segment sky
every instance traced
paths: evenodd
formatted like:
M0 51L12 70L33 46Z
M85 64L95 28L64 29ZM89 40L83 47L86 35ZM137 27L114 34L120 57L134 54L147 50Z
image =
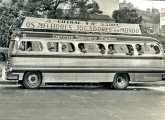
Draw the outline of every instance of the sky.
M165 8L165 0L159 0L161 1L157 0L126 0L126 3L130 3L129 2L133 4L133 5L141 10L146 10L148 8L152 8L152 6L155 8L159 9L159 12L161 8ZM124 0L119 0L120 3L123 3Z

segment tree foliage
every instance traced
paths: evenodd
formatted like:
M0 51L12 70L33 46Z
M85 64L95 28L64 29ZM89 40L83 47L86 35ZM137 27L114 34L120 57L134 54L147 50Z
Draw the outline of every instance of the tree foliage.
M78 14L78 18L76 19L83 20L88 20L90 14L102 14L102 11L99 10L99 6L98 3L95 2L89 3L88 0L11 0L11 3L3 3L2 7L0 9L0 46L7 46L9 41L7 40L9 40L8 36L9 36L10 29L13 28L15 29L20 28L21 25L24 17L26 16L31 17L36 17L57 19L71 19L75 9L77 8L80 10ZM64 18L63 17L62 9L59 8L60 5L64 5L66 4L70 4L71 8L68 12L68 15Z
M114 11L112 16L115 20L117 23L136 23L140 24L143 19L142 20L142 16L139 17L136 9L130 9L126 7L125 8L117 10Z
M10 4L3 4L3 8L2 6L1 9L2 13L1 11L0 24L0 46L7 46L9 41L8 40L9 32L10 28L13 28L11 27L15 28L20 27L20 24L21 20L19 21L16 20L19 19L22 8L22 4L23 6L22 2L25 0L12 0L12 3Z
M74 15L77 8L79 10L78 13L77 19L82 20L88 20L91 18L88 16L93 15L99 15L103 13L104 12L100 11L100 9L98 3L94 1L92 2L93 3L89 2L89 0L72 0L71 2L72 6L69 12L67 17L68 17L69 20L70 18L70 17Z

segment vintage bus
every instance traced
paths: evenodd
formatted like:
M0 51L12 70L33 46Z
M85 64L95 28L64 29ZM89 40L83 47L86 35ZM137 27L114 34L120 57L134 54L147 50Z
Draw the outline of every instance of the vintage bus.
M142 82L157 81L162 79L162 75L164 72L164 54L163 49L159 41L153 38L140 36L113 35L78 35L81 37L77 37L77 35L65 34L61 34L55 35L52 33L48 34L54 37L48 37L47 32L43 38L44 33L32 33L34 34L28 37L28 33L21 33L12 39L11 38L9 49L9 58L6 67L3 71L2 79L13 80L17 80L26 88L35 89L33 88L38 88L42 85L50 83L103 83L108 86L112 86L116 89L126 89L130 81L138 82Z

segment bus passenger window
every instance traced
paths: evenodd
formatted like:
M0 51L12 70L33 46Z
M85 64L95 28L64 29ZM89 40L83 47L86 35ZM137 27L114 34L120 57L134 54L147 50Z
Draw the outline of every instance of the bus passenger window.
M128 49L126 45L124 44L114 44L114 49L117 54L124 54L124 56L127 52L128 54Z
M79 48L82 53L86 53L87 51L85 48L84 43L80 43L78 46Z
M80 43L78 46L81 52L84 53L98 53L105 54L105 48L103 44L91 43Z
M107 47L109 48L108 54L114 55L113 54L117 52L114 50L114 46L115 45L111 44Z
M50 52L58 52L58 42L48 42L47 45L47 47Z
M133 55L134 53L133 47L131 45L127 45L128 51L126 54L127 55Z
M74 47L73 43L62 43L62 49L61 47L63 53L64 52L74 52L75 51L75 47Z
M24 51L32 51L32 43L28 41L22 41L19 47L19 50Z
M19 47L19 50L24 51L42 51L43 48L41 43L37 41L22 41Z
M155 54L155 52L154 45L148 45L144 44L146 45L142 45L142 49L144 50L144 54Z
M158 46L154 46L155 54L159 54L160 52L160 50Z
M136 44L136 49L138 53L138 55L140 55L144 54L144 50L142 49L142 45L138 44Z

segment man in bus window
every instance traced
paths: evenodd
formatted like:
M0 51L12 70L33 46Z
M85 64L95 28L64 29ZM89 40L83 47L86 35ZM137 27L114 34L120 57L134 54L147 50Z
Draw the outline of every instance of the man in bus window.
M62 45L62 52L68 52L66 45Z
M131 45L127 45L128 51L129 52L125 54L127 55L133 55L134 53L133 47Z
M105 54L105 48L102 46L101 45L100 52L101 54Z
M114 55L113 54L117 52L114 50L114 45L109 45L109 49L108 54Z
M140 55L144 54L144 52L141 45L140 44L136 44L136 48L138 53L138 55Z
M160 50L158 46L154 46L155 54L159 54L160 52Z
M81 52L86 53L88 51L86 50L85 49L84 44L80 44L79 49L80 47Z

